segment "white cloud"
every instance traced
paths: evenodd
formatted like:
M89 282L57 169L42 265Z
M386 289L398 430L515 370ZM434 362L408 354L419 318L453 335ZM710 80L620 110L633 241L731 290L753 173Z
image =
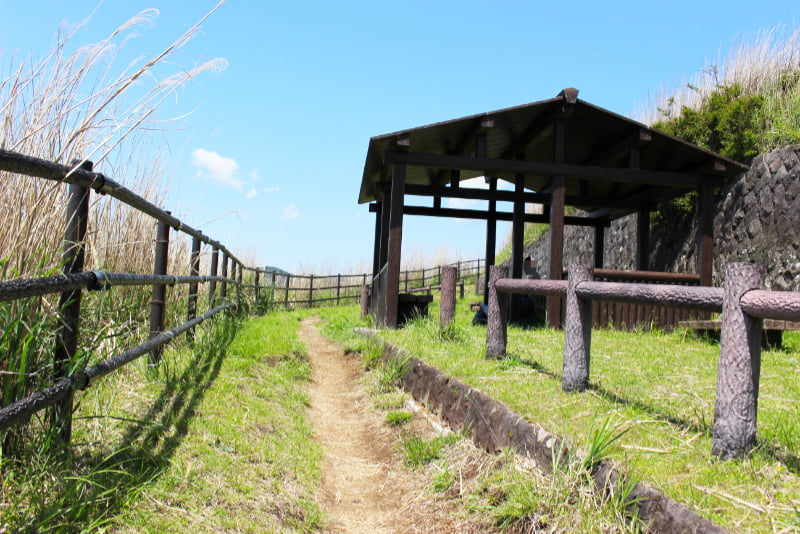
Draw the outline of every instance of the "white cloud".
M253 187L251 187L244 196L248 199L251 199L258 195L258 191Z
M258 169L254 169L250 171L250 178L252 182L257 181L260 177L260 175Z
M237 175L239 168L238 163L233 159L222 156L216 152L207 150L200 148L193 149L191 164L198 168L197 175L203 179L209 180L223 187L233 189L240 192L243 191L245 184Z
M294 204L291 204L284 207L283 212L283 220L294 220L299 218L299 212Z
M271 187L263 188L262 190L265 194L269 194L273 193L278 192L280 191L280 187L274 186L275 187Z

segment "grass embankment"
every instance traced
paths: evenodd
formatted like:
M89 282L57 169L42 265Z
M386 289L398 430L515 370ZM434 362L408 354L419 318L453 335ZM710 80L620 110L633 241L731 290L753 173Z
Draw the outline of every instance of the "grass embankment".
M120 532L192 532L199 531L304 532L316 529L321 516L312 494L318 483L320 451L303 416L308 400L305 391L310 374L304 352L297 336L297 315L273 314L245 321L237 333L233 320L219 321L213 334L199 336L195 349L167 350L159 372L148 371L140 361L83 393L76 416L74 447L68 458L59 460L43 454L20 466L10 462L3 465L2 506L0 510L0 531L92 531L102 527Z
M747 460L715 461L710 454L719 345L683 333L593 331L591 389L584 394L564 394L560 386L564 332L543 329L531 330L516 328L509 329L509 357L501 362L484 360L486 327L473 327L466 300L459 300L456 325L443 337L438 326L438 309L435 305L430 309L431 319L415 321L401 330L381 332L381 337L398 345L442 371L506 403L509 407L580 447L610 418L617 432L626 432L609 449L613 460L635 480L641 480L719 524L736 531L759 532L780 532L800 528L800 416L796 402L800 395L800 337L787 335L784 349L765 351L762 357L759 415L759 446ZM541 508L536 514L564 515L565 526L575 513L564 506L559 510ZM504 488L514 486L506 479Z

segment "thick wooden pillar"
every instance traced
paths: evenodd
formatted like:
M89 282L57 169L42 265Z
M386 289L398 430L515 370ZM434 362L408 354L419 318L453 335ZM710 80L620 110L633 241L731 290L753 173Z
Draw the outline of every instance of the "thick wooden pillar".
M552 183L552 198L550 208L550 251L549 280L562 280L563 262L564 228L565 204L565 178L560 175L554 175ZM565 159L565 125L563 120L557 120L555 124L554 163L563 163ZM552 328L559 328L561 316L561 297L549 296L547 300L547 316L548 326Z
M649 249L650 227L650 210L639 210L637 213L637 263L636 261L637 270L644 271L649 271Z
M385 298L386 306L386 327L395 329L398 325L398 301L400 274L401 258L402 230L404 200L405 174L406 168L404 164L394 164L392 171L392 175L387 257L387 278Z
M703 286L711 286L713 273L713 229L714 209L713 188L709 185L705 185L700 188L698 197L699 221L698 236L699 250L697 271L700 277L700 284Z
M378 271L380 271L386 263L388 255L389 227L389 221L391 209L391 190L389 189L384 194L381 212L381 230L379 256L379 262Z
M381 267L380 261L381 239L382 204L381 201L376 202L375 223L374 248L373 255L373 267L372 276L374 277L379 271Z
M605 227L599 225L595 227L594 246L594 268L599 269L603 269L604 255L604 245Z
M515 279L521 279L523 270L524 228L525 202L521 199L524 192L524 181L525 177L522 173L515 176L515 192L516 196L513 209L512 234L511 277ZM521 300L520 295L512 294L510 298L510 317L511 321L520 321L520 304Z

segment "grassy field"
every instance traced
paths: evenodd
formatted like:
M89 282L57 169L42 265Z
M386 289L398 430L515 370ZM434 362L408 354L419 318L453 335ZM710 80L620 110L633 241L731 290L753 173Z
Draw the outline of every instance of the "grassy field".
M592 345L591 389L583 394L564 394L560 386L563 344L563 331L542 330L509 329L509 357L501 362L484 360L485 327L473 327L466 300L459 301L456 323L447 336L441 336L436 305L430 311L432 319L415 321L401 330L381 332L381 337L406 349L411 354L502 401L516 411L581 448L593 432L609 419L617 433L625 432L610 450L615 462L635 479L646 482L719 524L739 532L778 532L800 530L800 413L796 405L800 394L800 337L787 334L784 349L763 352L759 409L759 447L745 460L718 462L710 456L718 345L684 333L594 331Z

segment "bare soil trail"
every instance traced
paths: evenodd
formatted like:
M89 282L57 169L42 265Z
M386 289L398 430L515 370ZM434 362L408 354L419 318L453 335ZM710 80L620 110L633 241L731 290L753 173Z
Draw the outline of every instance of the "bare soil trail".
M422 472L410 470L403 465L403 458L398 449L398 435L384 423L382 414L373 407L362 380L364 374L357 356L344 354L340 348L320 334L313 318L302 322L300 337L306 346L312 368L312 386L309 393L311 401L310 415L315 433L324 450L322 465L322 487L319 499L327 519L327 533L368 533L463 532L464 523L448 518L447 504L432 500L424 488L429 483Z

